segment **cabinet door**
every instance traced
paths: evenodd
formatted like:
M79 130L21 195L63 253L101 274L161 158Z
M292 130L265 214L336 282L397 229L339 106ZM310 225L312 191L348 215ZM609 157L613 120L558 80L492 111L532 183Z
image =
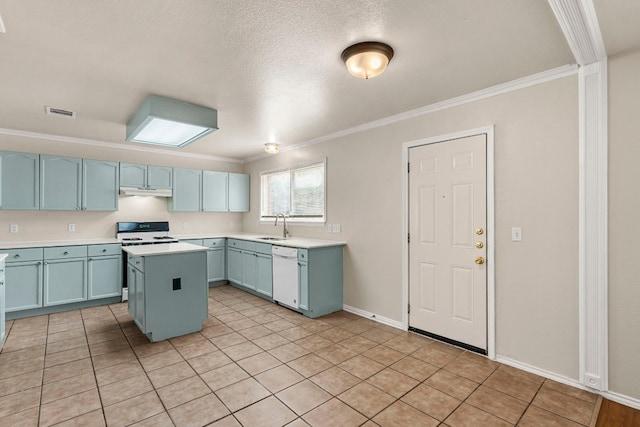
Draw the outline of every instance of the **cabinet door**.
M225 257L225 251L223 247L219 247L221 248L209 249L207 252L207 273L209 282L216 281L225 280L225 264L226 266Z
M256 291L260 293L269 297L272 297L273 293L272 291L273 287L272 284L273 280L272 269L272 257L268 255L257 253L257 274Z
M47 156L42 155L40 159L40 209L47 210L81 210L82 159Z
M228 270L228 280L236 284L242 284L242 253L240 250L229 248L227 254L228 252L228 264L227 262Z
M44 306L72 303L87 300L86 272L87 258L77 259L44 261Z
M137 269L135 269L135 281L136 285L135 300L135 314L134 318L135 322L143 333L146 333L145 327L146 327L145 297L145 278L144 273Z
M5 283L6 311L10 312L30 309L42 307L42 291L43 281L42 270L43 266L40 260L35 262L27 262L7 264L5 270Z
M96 299L117 296L121 295L122 280L121 259L121 255L89 258L88 263L88 299Z
M136 306L135 308L136 300L136 293L137 289L136 282L136 276L135 274L136 270L131 264L127 264L127 279L128 299L127 301L129 314L135 319L136 311Z
M151 188L158 189L172 189L172 182L173 168L169 167L165 167L149 165L147 168L147 186Z
M225 172L203 171L203 211L228 211L228 180L229 174Z
M173 182L172 211L201 211L201 192L202 170L182 169L174 168Z
M127 187L133 187L142 188L146 187L147 183L147 166L145 165L125 163L120 163L120 186Z
M228 192L228 205L229 211L236 212L249 212L249 174L229 173Z
M35 154L6 152L0 152L0 209L39 210L39 155Z
M254 290L256 289L257 275L257 254L254 252L242 251L242 285L250 289Z
M298 279L299 285L299 296L300 294L299 308L306 310L309 310L309 295L308 264L307 262L299 261L298 264L298 271L299 275Z
M1 350L5 337L5 276L5 265L4 261L0 261L0 348Z
M92 160L83 160L83 210L100 211L117 211L118 207L119 165L117 162L111 162Z

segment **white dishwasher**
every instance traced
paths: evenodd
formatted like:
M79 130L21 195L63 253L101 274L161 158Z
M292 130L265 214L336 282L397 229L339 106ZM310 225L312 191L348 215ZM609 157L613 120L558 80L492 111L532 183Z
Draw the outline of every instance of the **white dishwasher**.
M273 245L272 250L273 274L273 299L281 304L297 309L299 304L298 267L298 249L289 247L277 246Z

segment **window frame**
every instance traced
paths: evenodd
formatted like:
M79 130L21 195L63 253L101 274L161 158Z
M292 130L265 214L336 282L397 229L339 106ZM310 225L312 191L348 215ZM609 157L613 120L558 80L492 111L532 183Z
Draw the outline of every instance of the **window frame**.
M286 219L288 223L293 223L297 225L322 226L326 225L327 215L327 158L325 158L289 165L278 167L260 172L260 223L274 223L276 216L263 216L263 196L264 198L263 176L278 173L289 172L289 174L296 170L318 165L322 165L323 169L323 184L324 188L323 195L323 214L322 218L295 217L287 215Z

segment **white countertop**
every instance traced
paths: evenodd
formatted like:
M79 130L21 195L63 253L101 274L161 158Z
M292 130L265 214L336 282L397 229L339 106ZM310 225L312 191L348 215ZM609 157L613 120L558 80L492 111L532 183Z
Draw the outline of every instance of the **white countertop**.
M219 238L231 238L241 240L245 240L282 246L310 249L315 248L337 246L343 246L347 244L346 242L342 241L324 240L298 237L289 237L283 240L281 236L268 235L268 234L239 233L217 234L187 235L175 235L171 233L173 237L175 237L181 240L194 239ZM271 237L279 240L262 239L265 237Z
M108 238L103 238L80 239L70 240L59 240L37 241L4 242L0 242L0 249L14 249L42 247L72 246L79 245L113 244L117 244L119 243L116 238Z
M0 253L0 262L1 262L9 255L5 253Z
M281 236L270 235L266 234L244 233L211 233L187 235L177 235L170 233L172 236L181 240L194 239L219 238L230 238L271 244L275 245L309 249L315 248L335 246L343 246L348 243L342 241L324 240L299 237L289 237L284 240L270 240L261 239L261 237L273 237L278 239L282 239ZM10 242L0 242L0 249L14 249L44 247L83 245L110 244L118 244L117 238L108 238L103 238L64 240L32 241ZM145 245L143 246L160 246L159 245Z
M182 253L191 252L206 251L207 247L181 242L176 243L167 243L147 245L128 246L122 248L122 250L134 256L145 256L164 255Z

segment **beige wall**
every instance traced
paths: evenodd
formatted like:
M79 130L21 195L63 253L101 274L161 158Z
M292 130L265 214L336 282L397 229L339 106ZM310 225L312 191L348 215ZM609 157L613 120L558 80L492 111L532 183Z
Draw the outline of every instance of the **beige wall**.
M609 59L609 205L609 384L610 390L640 400L640 276L634 267L640 258L640 250L638 244L640 240L640 192L637 187L640 182L640 128L638 124L640 91L638 80L640 73L640 51Z
M119 221L169 221L172 234L194 234L212 232L240 231L242 214L236 213L207 213L203 212L185 213L175 213L167 211L167 198L119 196L119 210L115 212L36 211L0 211L0 242L18 242L47 240L115 237L115 223ZM147 164L236 172L242 172L242 164L205 159L127 150L118 148L104 147L3 135L0 135L0 150L25 152ZM19 233L10 233L10 224L19 224ZM76 232L67 232L69 222L76 225ZM183 228L185 220L188 224L188 228Z
M327 157L327 222L342 224L342 234L328 233L321 227L290 226L294 235L348 241L345 253L345 304L398 321L402 319L402 246L405 240L402 234L403 209L402 202L402 143L488 125L495 125L496 260L496 342L497 354L577 380L578 372L578 109L577 77L570 77L514 92L266 158L246 164L244 171L251 174L251 205L259 206L259 175L262 170ZM258 225L259 209L253 209L244 218L244 230L277 234L272 225ZM520 226L523 230L523 243L510 242L511 226Z

